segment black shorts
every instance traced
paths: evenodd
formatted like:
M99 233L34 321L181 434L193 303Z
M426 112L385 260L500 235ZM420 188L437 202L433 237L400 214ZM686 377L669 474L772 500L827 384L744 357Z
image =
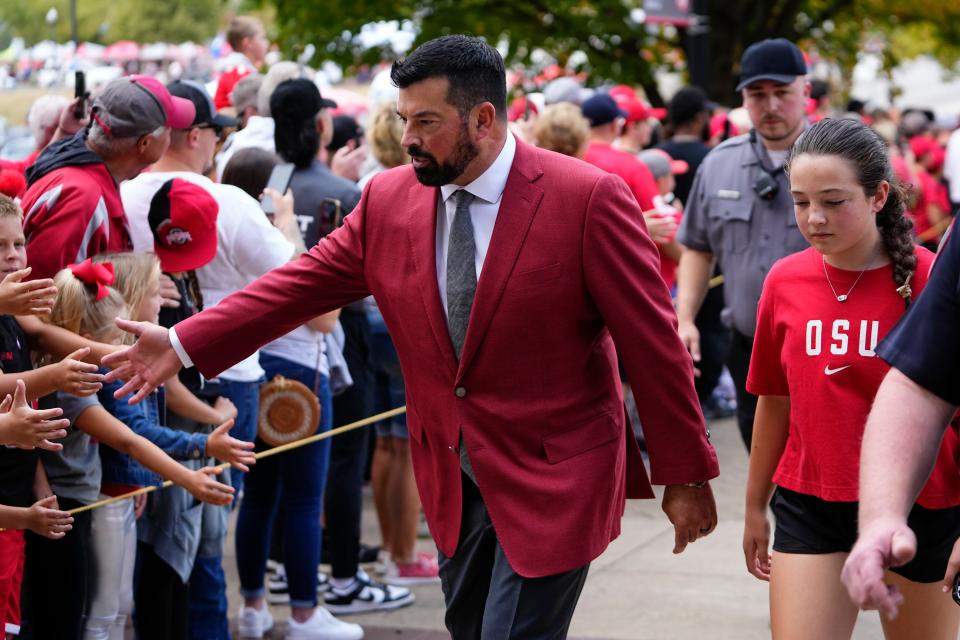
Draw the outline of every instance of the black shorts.
M773 549L781 553L806 554L848 553L856 542L858 502L829 502L820 498L777 487L771 506L776 520ZM942 580L954 544L960 535L960 507L941 509L927 509L915 504L908 517L908 524L918 538L918 551L916 557L906 565L890 569L913 582L930 583Z

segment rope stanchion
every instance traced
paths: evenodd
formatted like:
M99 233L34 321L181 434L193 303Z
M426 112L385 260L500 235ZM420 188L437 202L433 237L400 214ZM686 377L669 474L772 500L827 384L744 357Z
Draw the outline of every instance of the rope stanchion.
M255 459L258 460L275 455L329 438L402 414L406 412L406 406L401 406L334 429L269 449L255 453ZM145 487L117 496L112 497L69 510L68 513L72 515L92 510L136 496L150 493L174 485L172 481L166 480L163 484ZM230 463L222 463L210 468L223 469L230 469Z

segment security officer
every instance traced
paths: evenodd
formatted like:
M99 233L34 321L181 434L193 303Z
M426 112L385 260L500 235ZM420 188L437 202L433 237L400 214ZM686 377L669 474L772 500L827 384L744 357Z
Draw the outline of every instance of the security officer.
M723 319L732 330L732 341L727 363L736 386L738 425L749 451L757 399L746 392L745 385L756 326L756 310L764 279L775 260L808 246L797 227L788 181L782 167L792 145L806 126L805 105L810 92L805 61L798 47L784 39L769 39L749 46L742 57L739 90L754 127L751 133L728 140L708 154L697 173L677 239L685 246L678 268L678 314L680 334L696 363L700 358L700 337L694 321L708 288L715 258L725 276Z

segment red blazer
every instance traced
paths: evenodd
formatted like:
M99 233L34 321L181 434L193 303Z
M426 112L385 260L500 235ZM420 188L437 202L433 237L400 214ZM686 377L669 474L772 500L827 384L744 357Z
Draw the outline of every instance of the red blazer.
M461 515L461 472L457 448L461 430L488 512L512 568L522 576L539 577L577 568L596 558L619 533L626 497L655 497L624 413L615 342L634 390L650 454L653 483L672 484L705 480L720 472L695 395L691 361L678 336L670 295L658 272L658 252L647 234L636 200L621 179L582 162L519 143L479 282L460 363L455 359L438 290L435 241L438 189L421 185L408 165L373 178L344 225L298 259L270 273L214 307L177 325L177 335L203 374L212 377L252 351L313 317L373 293L398 351L407 391L407 416L415 474L428 522L440 550L451 557L457 548Z

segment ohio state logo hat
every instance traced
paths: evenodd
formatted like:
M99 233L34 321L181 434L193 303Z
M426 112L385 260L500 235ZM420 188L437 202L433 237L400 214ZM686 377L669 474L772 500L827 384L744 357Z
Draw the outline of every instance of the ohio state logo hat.
M210 262L217 252L217 233L216 222L219 211L219 204L202 186L181 178L175 178L164 183L152 199L148 216L149 224L154 236L154 250L159 259L164 272L173 273L194 270Z

